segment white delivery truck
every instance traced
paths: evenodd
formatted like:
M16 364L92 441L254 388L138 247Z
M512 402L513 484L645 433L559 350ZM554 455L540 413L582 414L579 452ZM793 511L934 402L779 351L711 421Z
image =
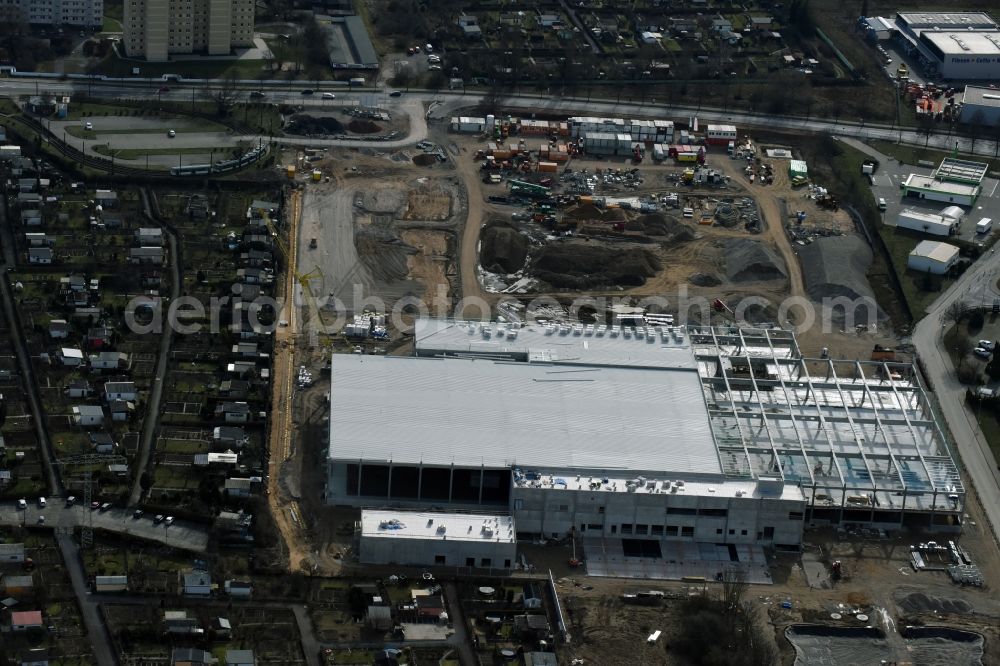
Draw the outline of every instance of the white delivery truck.
M976 227L976 234L986 234L991 230L992 226L992 218L982 218L977 222Z

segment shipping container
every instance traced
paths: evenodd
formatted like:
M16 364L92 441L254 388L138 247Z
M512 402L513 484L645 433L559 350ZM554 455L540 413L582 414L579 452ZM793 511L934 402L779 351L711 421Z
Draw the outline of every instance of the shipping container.
M558 165L554 162L539 162L537 169L539 172L550 173L554 173L558 171Z

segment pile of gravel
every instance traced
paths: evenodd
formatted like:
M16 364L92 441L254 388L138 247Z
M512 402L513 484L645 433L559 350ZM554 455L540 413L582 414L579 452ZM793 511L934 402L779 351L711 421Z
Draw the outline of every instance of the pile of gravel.
M821 301L825 298L846 297L853 299L864 297L875 298L865 275L872 260L872 252L867 244L859 235L819 238L810 244L798 248L806 292L814 301Z
M725 241L724 250L726 261L726 271L729 281L739 283L774 280L787 278L787 269L782 259L767 245L759 241L748 239L738 238Z
M922 592L914 592L903 597L896 602L903 611L911 613L933 612L955 614L971 614L974 610L971 604L964 600L933 596Z

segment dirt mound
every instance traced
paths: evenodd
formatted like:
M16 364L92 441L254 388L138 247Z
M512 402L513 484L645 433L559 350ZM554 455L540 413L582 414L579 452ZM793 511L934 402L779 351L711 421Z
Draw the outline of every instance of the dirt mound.
M669 217L661 213L654 213L640 216L626 224L626 229L630 231L640 231L649 236L660 236L667 237L676 242L686 242L694 239L695 232L676 218Z
M862 296L871 296L873 292L865 277L869 265L872 259L872 253L866 242L856 235L838 237L820 238L799 249L805 285L810 297L818 301L826 297L844 296L855 298Z
M720 285L722 281L718 276L706 273L694 273L688 277L688 282L696 286L708 287L712 287Z
M731 282L750 282L780 279L788 277L785 265L781 258L768 246L758 241L738 238L729 240L724 243L727 277Z
M437 155L424 153L419 155L414 156L412 160L415 165L422 166L429 166L435 164L438 160L436 156Z
M515 228L506 222L495 222L483 229L481 237L481 250L480 261L485 270L495 273L504 274L516 273L524 267L528 252L528 239Z
M383 130L379 125L372 121L367 119L355 119L349 123L348 128L352 133L361 134L372 134L381 132Z
M964 600L933 596L922 592L914 592L903 597L897 601L901 609L907 612L914 613L931 612L957 614L968 614L974 612L973 606Z
M594 243L566 241L548 245L543 248L533 266L535 277L557 288L582 289L605 285L636 286L644 284L647 278L654 276L661 268L660 260L649 250L639 247L608 247Z
M305 114L296 114L291 117L284 131L291 134L308 136L313 135L322 135L341 134L344 130L344 126L337 119L329 117L316 117Z
M570 208L565 211L564 216L580 220L597 220L607 222L620 222L626 220L626 214L624 210L620 209L604 209L592 204L586 203Z

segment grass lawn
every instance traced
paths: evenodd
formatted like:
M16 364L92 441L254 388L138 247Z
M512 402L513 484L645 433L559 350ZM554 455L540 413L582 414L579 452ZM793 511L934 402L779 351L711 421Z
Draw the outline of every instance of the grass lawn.
M186 466L161 464L156 467L154 477L154 487L160 489L197 489L199 485L200 475L191 473L191 468Z
M937 297L953 283L954 279L944 276L927 276L908 269L907 265L908 255L919 242L926 239L923 235L907 230L881 225L879 232L889 252L892 262L900 281L904 294L915 320L922 318L925 310Z
M920 161L926 161L933 162L936 166L944 157L951 157L953 153L915 146L897 144L883 140L873 140L868 143L878 151L895 158L902 163L915 165ZM957 158L980 162L988 162L990 171L1000 171L1000 159L991 159L981 155L970 155L959 153ZM981 140L984 145L992 142Z
M120 21L114 18L105 15L102 27L102 32L109 33L113 33L122 32L122 26Z

